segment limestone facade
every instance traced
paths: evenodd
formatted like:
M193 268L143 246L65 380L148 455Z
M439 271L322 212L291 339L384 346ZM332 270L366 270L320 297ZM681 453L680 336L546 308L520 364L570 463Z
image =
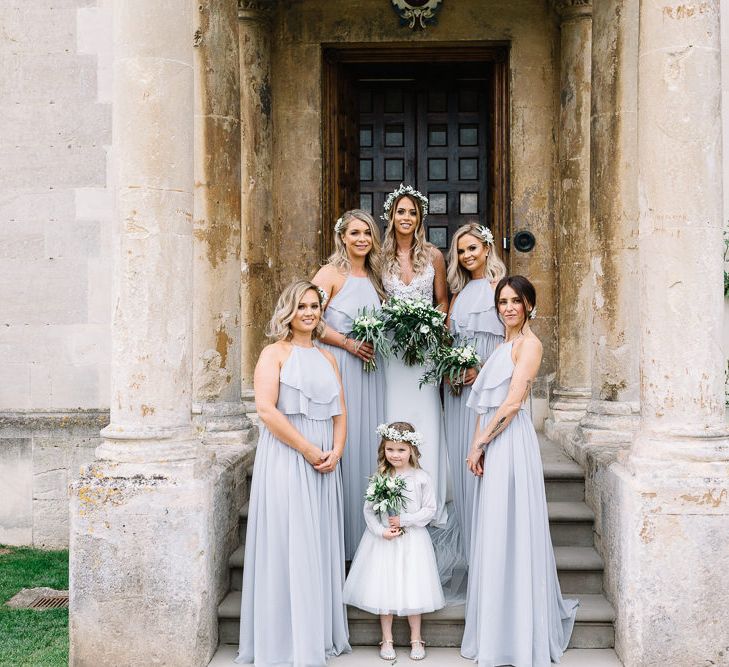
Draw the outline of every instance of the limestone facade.
M0 329L0 473L9 500L0 509L0 542L71 548L74 585L71 600L72 665L124 663L152 655L163 664L202 665L217 645L215 609L223 593L256 435L242 403L263 338L261 331L279 288L293 277L313 274L322 259L322 180L322 47L335 45L508 43L511 230L529 229L538 240L534 251L509 255L510 271L531 277L539 293L537 332L545 343L545 358L535 395L538 409L550 402L546 431L586 468L588 501L596 512L596 543L606 563L605 591L616 609L616 650L626 665L726 664L729 511L729 436L725 426L723 302L720 281L729 174L721 153L726 140L727 47L721 48L720 3L625 0L444 1L437 24L419 32L401 27L386 0L358 0L343 8L329 1L201 0L72 0L32 3L10 0L0 8L4 58L0 255L3 325ZM134 622L110 641L110 632L134 613Z

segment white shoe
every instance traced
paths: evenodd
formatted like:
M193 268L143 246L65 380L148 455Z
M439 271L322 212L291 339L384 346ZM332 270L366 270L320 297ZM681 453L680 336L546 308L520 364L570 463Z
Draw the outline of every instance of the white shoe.
M383 640L380 644L380 649L379 654L382 659L390 661L395 660L397 656L395 651L394 646L393 640Z
M414 640L410 642L411 646L410 659L413 660L422 660L426 657L425 650L425 642L421 640Z

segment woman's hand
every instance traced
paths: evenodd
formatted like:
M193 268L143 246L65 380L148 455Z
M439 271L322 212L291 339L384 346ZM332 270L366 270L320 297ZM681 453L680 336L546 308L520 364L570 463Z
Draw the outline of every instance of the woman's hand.
M391 540L396 538L400 536L403 532L399 528L395 528L389 527L384 530L382 534L383 538L387 540Z
M468 368L465 372L464 376L463 385L472 385L478 376L479 372L479 368Z
M308 463L315 467L323 462L326 456L322 449L313 445L311 445L303 454Z
M360 342L350 338L346 338L343 347L347 351L365 362L370 361L374 356L374 348L370 343L364 342Z
M323 474L330 473L334 471L341 457L341 453L334 450L324 453L321 462L314 465L314 468L319 472Z
M400 517L401 516L397 515L396 516L392 516L388 517L388 521L390 528L396 528L399 530L401 527L400 521Z
M483 475L483 467L484 451L479 447L471 449L466 460L467 467L475 476L480 477Z

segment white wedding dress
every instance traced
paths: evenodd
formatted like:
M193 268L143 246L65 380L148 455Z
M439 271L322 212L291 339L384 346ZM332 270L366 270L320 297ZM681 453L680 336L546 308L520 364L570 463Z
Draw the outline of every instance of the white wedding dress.
M423 436L420 465L431 477L436 499L436 513L431 525L445 527L447 519L446 503L447 487L447 455L444 423L438 386L426 385L419 389L419 381L425 370L422 365L406 366L399 358L391 357L387 364L385 374L385 408L387 422L400 421L410 422ZM433 304L433 285L435 273L434 266L430 262L423 272L415 276L409 284L405 284L399 277L388 274L383 275L383 284L387 297L412 298L419 297Z

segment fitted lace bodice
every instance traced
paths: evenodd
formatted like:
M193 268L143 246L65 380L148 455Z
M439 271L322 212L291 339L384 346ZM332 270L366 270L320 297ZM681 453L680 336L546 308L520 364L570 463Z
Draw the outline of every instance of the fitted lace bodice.
M433 287L435 272L433 264L429 262L423 272L414 276L410 284L405 284L400 277L387 273L383 274L383 284L387 297L395 296L399 298L403 298L410 299L419 297L432 304L434 291Z

